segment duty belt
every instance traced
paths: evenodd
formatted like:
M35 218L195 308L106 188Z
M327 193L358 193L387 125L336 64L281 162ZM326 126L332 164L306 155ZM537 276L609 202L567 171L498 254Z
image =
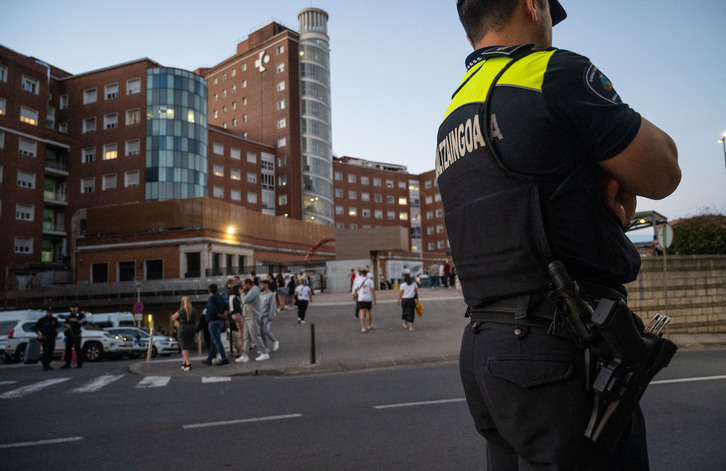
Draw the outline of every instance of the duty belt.
M539 293L530 294L497 300L483 307L467 307L466 317L475 322L489 322L534 327L549 328L555 315L555 305L546 295Z

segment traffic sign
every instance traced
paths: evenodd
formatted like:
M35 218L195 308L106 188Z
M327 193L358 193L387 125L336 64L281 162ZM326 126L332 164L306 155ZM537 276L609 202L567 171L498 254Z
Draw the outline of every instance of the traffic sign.
M143 313L144 306L142 302L136 302L133 306L133 312L136 313Z
M658 242L663 249L666 249L670 247L673 241L673 231L670 225L666 224L660 227L657 231L657 238Z

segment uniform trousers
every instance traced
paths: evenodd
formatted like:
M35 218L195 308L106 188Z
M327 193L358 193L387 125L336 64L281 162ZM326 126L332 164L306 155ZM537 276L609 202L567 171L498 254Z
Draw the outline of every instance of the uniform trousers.
M585 372L584 351L580 349L567 337L550 335L545 328L481 322L470 322L464 330L460 354L460 372L467 402L477 430L486 440L488 469L493 471L554 470L649 470L644 418L639 406L634 414L629 426L613 452L605 452L584 436L592 409L592 395L585 390Z
M53 354L55 349L56 339L55 335L44 335L41 342L43 349L42 359L41 361L43 366L48 367L52 361Z
M75 336L66 336L65 355L65 366L70 366L72 359L72 349L75 349L76 354L77 364L80 368L83 362L83 355L81 349L82 340L82 336L79 335Z

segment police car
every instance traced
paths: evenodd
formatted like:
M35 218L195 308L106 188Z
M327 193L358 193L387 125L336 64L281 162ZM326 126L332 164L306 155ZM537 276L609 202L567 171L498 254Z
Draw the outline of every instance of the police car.
M108 327L105 330L114 334L123 336L132 339L134 343L134 347L135 351L139 352L146 356L150 333L143 329L135 327ZM158 335L154 335L152 342L152 357L159 355L166 356L180 351L177 339L168 336Z

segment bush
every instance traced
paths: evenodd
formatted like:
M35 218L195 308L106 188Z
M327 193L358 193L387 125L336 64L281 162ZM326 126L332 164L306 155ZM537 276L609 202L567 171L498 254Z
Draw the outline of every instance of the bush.
M690 255L705 254L726 254L726 215L714 214L709 215L702 215L679 221L673 225L673 243L668 250L668 254Z

